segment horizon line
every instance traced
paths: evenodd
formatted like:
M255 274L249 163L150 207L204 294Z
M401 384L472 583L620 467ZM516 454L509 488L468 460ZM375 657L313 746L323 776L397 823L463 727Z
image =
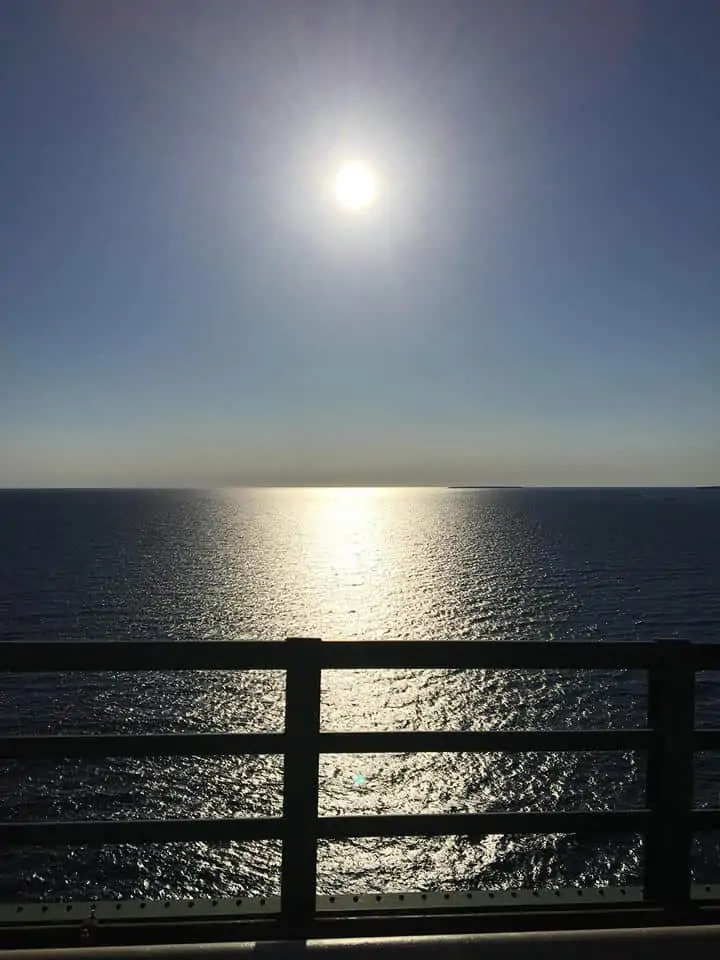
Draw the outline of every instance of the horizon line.
M8 486L0 484L0 492L61 491L145 491L149 490L166 491L199 491L233 489L256 490L345 489L431 489L460 491L465 490L582 490L642 490L649 489L668 490L691 489L720 489L720 484L597 484L587 483L577 484L473 484L389 483L379 484L353 483L312 483L225 484L216 485L198 484L165 485L161 484L113 485L105 484L99 485L49 486L40 485Z

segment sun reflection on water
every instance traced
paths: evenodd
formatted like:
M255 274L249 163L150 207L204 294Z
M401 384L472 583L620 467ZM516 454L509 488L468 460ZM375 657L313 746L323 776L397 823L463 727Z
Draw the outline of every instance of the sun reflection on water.
M279 640L291 636L319 636L326 640L570 639L588 628L577 598L579 578L569 570L551 523L528 499L497 492L380 489L231 490L150 504L138 547L135 580L119 581L115 566L108 567L119 611L134 610L147 638ZM325 672L321 722L323 730L458 730L627 725L638 696L631 677L595 677L592 681L544 671L368 670ZM578 755L377 754L321 757L320 815L413 813L605 806L621 801L637 806L642 773L636 758L625 756L598 763ZM319 891L424 889L529 883L548 877L594 881L604 872L625 879L637 865L637 851L578 851L537 840L508 837L372 840L323 843L320 850ZM112 678L112 690L56 687L44 718L38 708L48 695L17 688L7 716L42 730L72 703L77 725L117 723L119 732L280 730L285 725L282 672L177 672L171 676ZM279 808L282 767L278 757L255 762L225 758L188 762L133 761L134 804L148 816L259 816ZM202 888L222 896L230 889L269 893L277 882L265 853L234 849L175 860L166 851L140 865L117 860L117 891L165 892L165 881L190 896ZM127 811L127 793L112 772L95 768L77 775L90 813ZM57 817L56 797L35 778L25 786L27 799ZM73 882L60 863L55 874L62 890ZM597 619L597 590L584 598ZM114 561L114 539L108 539L107 554Z
M380 561L382 553L387 546L382 514L378 507L378 499L375 491L364 489L341 489L324 492L323 496L310 502L307 519L311 553L315 556L315 569L326 575L342 578L342 587L364 586L366 575L371 576Z

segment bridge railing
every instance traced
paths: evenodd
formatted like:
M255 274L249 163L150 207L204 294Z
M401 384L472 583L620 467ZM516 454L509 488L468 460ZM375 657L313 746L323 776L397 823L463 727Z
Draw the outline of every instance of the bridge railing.
M694 833L720 827L720 809L694 809L694 755L697 750L720 749L720 730L695 728L696 671L720 668L720 645L671 640L652 642L326 642L311 638L292 638L279 642L10 642L0 645L0 672L78 671L273 670L286 671L285 728L280 733L206 733L69 736L65 735L0 737L0 760L197 755L206 756L276 754L284 757L283 808L280 817L248 818L0 823L0 848L59 845L279 839L282 846L279 910L269 929L273 936L305 937L324 928L316 894L318 840L357 837L578 833L603 837L638 833L644 837L644 879L640 902L633 900L634 908L645 910L645 922L684 922L701 918L691 895L691 852ZM593 669L629 669L647 672L647 724L640 729L417 732L322 732L320 719L322 671L384 668ZM342 816L318 816L320 754L403 752L629 751L644 751L647 756L645 806L631 810ZM484 909L497 919L500 900L471 897L465 907L476 919ZM334 935L380 928L364 903L362 924L334 926ZM567 898L560 897L552 908L543 897L535 904L543 910L567 911ZM595 907L617 907L617 899L596 899ZM410 910L402 896L394 908L397 916ZM95 928L101 911L91 909L87 918ZM527 907L506 897L506 905L516 911ZM419 931L416 921L396 929ZM429 913L427 904L417 904L421 913ZM705 911L714 899L705 896ZM15 921L28 923L28 913ZM241 936L235 923L232 936ZM506 928L518 922L509 917ZM457 914L457 899L450 904Z

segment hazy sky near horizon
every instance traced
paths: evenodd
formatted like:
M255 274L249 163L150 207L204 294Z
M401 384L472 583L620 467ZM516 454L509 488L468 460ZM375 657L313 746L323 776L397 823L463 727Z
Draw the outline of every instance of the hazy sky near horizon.
M720 3L703 0L467 0L332 0L102 0L0 0L0 486L452 483L671 484L720 483ZM351 214L336 205L328 183L344 160L365 162L377 175L378 199L370 210Z

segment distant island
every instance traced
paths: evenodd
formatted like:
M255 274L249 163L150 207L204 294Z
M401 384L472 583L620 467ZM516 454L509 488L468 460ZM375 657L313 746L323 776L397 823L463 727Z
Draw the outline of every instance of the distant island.
M461 485L449 485L447 489L472 489L483 490L506 489L523 489L522 485Z

